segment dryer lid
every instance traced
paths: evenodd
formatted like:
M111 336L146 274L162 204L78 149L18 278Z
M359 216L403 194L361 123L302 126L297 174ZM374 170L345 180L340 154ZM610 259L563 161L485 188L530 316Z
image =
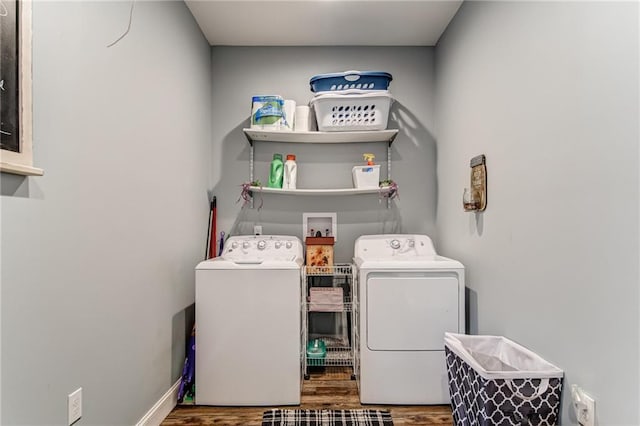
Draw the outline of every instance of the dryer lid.
M381 234L379 235L369 235L359 237L356 241L354 251L354 257L363 261L432 261L436 260L437 254L431 240L427 235L401 234Z

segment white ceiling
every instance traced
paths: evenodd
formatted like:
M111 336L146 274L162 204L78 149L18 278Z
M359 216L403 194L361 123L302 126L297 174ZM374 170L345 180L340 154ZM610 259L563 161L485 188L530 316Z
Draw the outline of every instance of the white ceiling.
M248 46L434 46L461 5L462 0L416 0L410 1L350 0L184 0L211 45Z

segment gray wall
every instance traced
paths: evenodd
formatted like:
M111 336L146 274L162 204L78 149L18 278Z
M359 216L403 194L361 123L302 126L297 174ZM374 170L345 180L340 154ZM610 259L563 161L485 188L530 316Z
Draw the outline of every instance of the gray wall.
M436 48L438 180L438 242L443 250L467 265L471 333L504 335L523 344L566 371L562 424L578 424L570 406L569 387L576 383L596 398L597 425L638 425L639 296L638 205L638 92L638 4L634 2L465 2ZM461 206L462 188L469 185L469 158L482 153L487 155L488 179L488 209L482 214L463 213Z
M265 48L213 47L212 52L212 70L214 102L212 116L214 179L214 192L218 198L218 230L234 234L252 234L254 224L262 224L264 234L286 234L302 236L302 212L337 212L338 240L335 249L336 259L343 262L351 260L355 238L363 234L391 232L425 233L434 235L436 189L435 174L435 143L432 135L434 122L433 48L341 47ZM402 129L392 146L392 176L400 186L400 197L389 210L384 201L380 203L377 195L318 197L302 197L263 194L257 197L254 210L236 202L240 194L240 185L249 180L249 145L242 131L249 123L252 96L260 94L278 94L306 105L314 95L309 88L309 79L316 74L344 71L350 69L388 71L394 76L389 90L395 98L388 127ZM274 152L297 154L298 188L318 188L347 187L351 185L351 168L362 163L362 152L375 152L377 162L386 170L386 144L314 145L256 143L255 153L255 177L266 185L270 161ZM264 207L257 209L261 201Z
M185 334L193 320L194 266L203 257L208 213L207 186L210 176L210 119L211 104L210 49L183 2L136 2L130 33L115 46L106 48L126 30L131 2L60 2L36 1L33 8L34 163L45 170L45 176L31 179L2 174L2 424L67 424L67 395L79 387L83 387L83 425L134 425L179 377L184 358Z

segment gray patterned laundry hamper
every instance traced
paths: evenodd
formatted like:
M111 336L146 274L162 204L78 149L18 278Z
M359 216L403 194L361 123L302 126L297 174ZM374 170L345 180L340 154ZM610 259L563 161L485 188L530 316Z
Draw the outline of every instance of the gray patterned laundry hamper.
M552 426L557 424L562 387L563 371L543 359L531 351L501 336L475 336L451 333L445 333L445 348L449 389L455 426Z

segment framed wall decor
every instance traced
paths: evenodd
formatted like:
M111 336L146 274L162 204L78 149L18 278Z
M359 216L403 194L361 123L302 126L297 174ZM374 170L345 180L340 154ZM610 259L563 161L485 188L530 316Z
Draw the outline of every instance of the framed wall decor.
M13 174L38 176L43 174L43 170L33 166L32 113L32 23L31 16L32 0L0 0L0 171Z

